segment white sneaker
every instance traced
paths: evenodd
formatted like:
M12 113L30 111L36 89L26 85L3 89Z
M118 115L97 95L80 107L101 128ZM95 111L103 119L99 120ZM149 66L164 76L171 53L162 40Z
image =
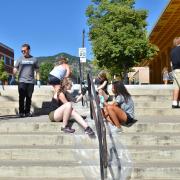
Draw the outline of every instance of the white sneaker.
M108 123L108 124L110 128L112 133L122 133L123 131L122 127L118 128L110 123Z
M123 133L123 130L121 126L120 128L116 128L116 132L119 133Z

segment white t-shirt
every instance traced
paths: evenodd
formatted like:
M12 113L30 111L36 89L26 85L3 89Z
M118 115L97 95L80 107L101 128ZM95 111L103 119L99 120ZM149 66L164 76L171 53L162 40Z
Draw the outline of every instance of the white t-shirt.
M60 66L55 66L51 72L49 73L52 75L61 80L65 77L67 71L64 67Z

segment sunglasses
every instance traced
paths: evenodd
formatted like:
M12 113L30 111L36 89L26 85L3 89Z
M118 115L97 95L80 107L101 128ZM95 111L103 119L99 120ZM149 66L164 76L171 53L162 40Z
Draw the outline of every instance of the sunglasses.
M25 51L25 50L21 50L21 51L24 55Z

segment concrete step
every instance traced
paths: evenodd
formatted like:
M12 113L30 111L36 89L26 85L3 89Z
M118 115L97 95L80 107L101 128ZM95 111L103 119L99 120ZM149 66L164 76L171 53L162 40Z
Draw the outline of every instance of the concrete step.
M160 108L171 108L172 104L172 101L162 102L164 101L158 102L144 102L140 101L142 102L135 102L134 104L136 108L157 108L155 109ZM17 101L5 101L2 103L0 103L0 108L6 107L11 108L17 107L19 106L19 102ZM50 98L49 101L46 101L42 99L41 101L35 101L33 98L32 105L33 106L38 107L42 107L42 103L45 102L50 102ZM78 105L77 103L76 108L78 107L79 108L83 108L82 105Z
M180 114L180 109L172 109L170 104L170 107L145 107L143 108L139 107L135 107L135 116L143 116L141 115L148 116L179 116ZM50 103L46 101L45 103L45 101L41 104L39 101L38 104L37 104L33 102L32 104L31 111L35 113L35 115L39 115L48 114L49 110L49 108L44 106L43 104ZM18 105L15 105L17 106L10 108L12 107L4 107L0 108L0 116L11 115L16 115L18 112ZM75 107L77 111L84 114L84 112L87 114L89 114L89 108L82 108L82 106L77 106Z
M32 102L31 111L36 115L47 115L49 112L50 102L51 100L48 101L48 99L45 101L41 99L41 101L36 101L32 100ZM3 104L5 103L1 102L3 103L0 102L1 103L3 107L0 108L0 116L3 116L14 115L18 114L19 109L18 102L14 102L14 107L12 104L12 108L10 104L10 107L6 106L6 103L4 107ZM87 108L80 105L76 107L75 106L77 105L74 106L76 110L82 114L90 114L90 109L88 106Z
M40 89L39 87L35 85L34 88L34 92L48 92L53 91L53 87L52 86L44 85L40 86ZM5 85L3 90L2 86L0 86L0 92L16 92L17 91L18 93L18 86L16 85L10 86L12 85Z
M173 115L175 116L179 116L180 114L180 109L164 108L135 108L135 116L143 116L141 115L148 116L173 116Z
M7 134L19 132L20 133L27 132L31 133L42 132L46 133L47 132L61 132L62 123L60 122L53 122L53 123L49 121L50 122L39 122L41 123L35 122L20 122L22 123L14 122L9 122L0 123L0 134L3 133L9 133ZM76 132L83 133L84 129L81 127L75 122L74 122L72 127L76 129ZM95 126L93 121L87 121L89 126L91 126L94 130L95 128Z
M17 115L19 111L19 108L17 107L13 107L15 108L1 108L0 111L0 116ZM49 111L49 109L47 108L45 108L33 106L31 108L31 112L36 115L47 115Z
M137 100L134 104L134 105L136 109L141 108L156 108L154 109L163 108L170 108L171 110L172 105L172 101L160 101L150 102L144 101L146 102L139 101L138 103Z
M172 89L158 89L160 90L154 89L128 89L129 93L133 96L138 95L150 95L163 96L161 95L167 96L171 96L173 91Z
M152 147L144 146L138 146L140 147L134 146L126 146L118 150L119 159L120 158L122 162L124 162L123 161L135 163L148 162L163 162L169 164L167 163L176 162L180 162L179 154L180 148L179 146L150 146Z
M169 179L170 180L174 178L178 178L178 177L180 174L180 168L179 163L169 163L167 164L163 162L154 162L148 163L150 162L146 162L142 163L134 163L133 166L134 167L132 171L132 173L130 177L133 179L138 179L142 180L150 178L155 179L161 179L165 180Z
M98 164L92 162L83 163L79 161L75 163L69 161L67 165L65 162L58 163L60 162L52 161L46 163L38 161L31 162L11 161L8 162L1 162L0 169L0 174L1 178L6 177L19 177L24 178L28 177L37 178L73 178L71 179L78 178L86 178L84 179L95 178L100 179L99 175L100 173ZM126 177L126 179L146 179L151 178L156 179L165 179L178 178L180 175L180 163L171 163L167 164L158 162L153 162L149 163L143 162L145 163L134 163L133 165L128 163L123 165L123 169L127 173L122 172L121 176L118 178ZM110 175L108 172L108 176L110 180ZM71 171L68 170L71 169Z
M57 161L61 162L62 161L66 162L71 161L77 162L78 161L87 161L90 159L94 161L99 161L99 152L98 147L95 149L85 149L84 150L83 145L81 149L79 148L73 148L70 146L67 147L69 148L62 146L51 146L27 147L13 147L13 146L8 148L6 147L0 147L0 160L2 161L9 160L28 161L32 161L30 160L37 161Z
M0 140L0 144L1 146L20 145L47 145L51 146L58 145L68 145L77 146L83 143L85 147L88 144L92 145L97 144L98 144L98 142L97 138L91 138L87 135L76 133L69 135L71 134L64 134L63 132L59 132L57 133L32 133L34 134L28 133L17 133L5 134L1 133ZM117 132L114 136L115 141L118 147L122 145L135 145L140 146L144 145L149 146L175 146L175 145L179 146L180 144L180 134L178 133L137 133L122 133L118 135ZM107 136L107 142L109 143L111 142Z
M63 162L55 161L47 161L46 163L43 161L1 161L0 170L0 176L1 178L5 177L14 178L14 177L19 178L19 177L24 178L47 178L52 179L50 178L69 179L85 179L90 176L90 177L99 179L100 177L99 168L98 164L94 163L83 163L80 161L75 161L77 162L71 161L67 162L61 161Z
M10 179L17 180L72 180L72 178L71 177L67 178L69 177L63 178L54 178L50 177L52 178L40 177L16 177L18 176L11 178L13 177L3 177L1 178L0 176L0 180L12 180ZM97 180L97 178L88 178L80 177L82 178L78 177L79 178L73 177L73 180L89 180L87 179L92 180ZM171 180L175 180L177 179L173 179Z
M3 133L14 133L18 132L20 133L27 132L25 133L48 132L60 132L61 130L60 131L62 124L61 122L50 122L49 118L45 115L46 116L38 116L30 118L24 118L18 119L14 118L7 120L6 118L2 118L0 124L0 134ZM179 120L173 120L169 119L165 120L157 120L153 117L146 120L140 119L143 117L139 117L138 122L133 125L133 126L129 128L125 127L122 127L124 132L127 133L145 133L149 132L154 133L154 132L171 133L176 133L180 132L180 124ZM83 129L76 123L74 123L72 127L76 129L76 132L83 132ZM95 130L95 126L94 121L89 118L86 120L91 127Z
M137 132L135 133L146 132L144 133L148 132L150 133L159 132L167 133L165 132L174 133L172 132L176 133L180 132L180 123L178 122L154 122L153 120L149 122L138 122L131 127L130 128L124 127L123 128L124 132L127 133L132 133L133 131L133 133Z
M135 101L139 102L143 101L147 101L151 102L155 101L159 102L157 101L171 101L172 99L172 95L155 95L157 94L153 95L152 94L150 95L143 95L140 94L136 95L132 95L132 99ZM19 97L19 94L17 93L12 92L4 93L1 92L0 101L4 101L9 100L17 101ZM46 98L44 97L52 98L53 93L52 92L46 93L44 93L44 94L40 92L41 93L33 93L33 96L31 96L35 99L38 99L39 97L44 98L42 97Z
M0 103L0 108L8 107L9 108L14 108L19 106L19 101L7 101ZM42 99L42 101L32 101L32 106L35 107L42 107L42 103L44 102L48 102L49 104L50 100L48 101L46 101Z
M178 109L173 109L171 108L171 104L169 104L169 107L160 107L162 106L158 107L136 107L135 105L135 117L142 116L157 116L158 119L158 116L168 116L168 117L172 116L170 117L175 116L180 116L180 111L179 107ZM88 108L82 109L83 108L77 105L76 108L79 112L83 112L85 109L88 110L89 110Z
M10 95L4 96L5 95L1 96L0 97L0 102L10 102L10 101L14 102L18 102L19 100L19 96L17 95ZM43 101L48 101L52 99L52 95L47 94L43 95L42 94L36 95L33 94L32 99L32 101L40 101L38 100Z
M16 95L11 94L7 95L2 95L0 96L0 100L4 101L8 101L6 102L11 101L19 101L19 95L18 94ZM52 99L52 94L43 94L45 95L41 94L33 94L32 97L32 99L38 100L38 99L42 100L40 99L45 100L48 98L48 99Z
M132 96L133 101L136 102L157 102L161 101L159 102L166 101L164 102L168 101L168 102L172 100L172 96L167 96L161 95L163 96L149 95L134 95L136 96Z
M99 151L98 146L86 146L88 147L82 146L82 145L78 147L66 146L62 146L58 145L60 146L0 146L0 160L3 161L7 160L30 161L30 160L37 161L67 161L73 161L75 162L81 160L82 162L87 161L89 160L98 162L99 160ZM129 147L120 148L118 149L118 153L119 157L121 160L121 162L131 162L135 163L139 162L145 162L143 161L149 162L153 161L154 162L163 162L167 163L172 162L180 162L180 158L179 156L180 150L180 146L173 146L169 147L159 146L161 147L153 146L149 147L143 146L138 147L134 146L127 146Z

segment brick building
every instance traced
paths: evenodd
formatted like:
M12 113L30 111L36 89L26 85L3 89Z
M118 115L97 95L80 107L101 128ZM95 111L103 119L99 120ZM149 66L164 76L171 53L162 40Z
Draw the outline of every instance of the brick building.
M13 71L14 61L14 50L7 46L1 43L0 44L0 59L3 58L5 64L5 68L9 75L11 75Z

